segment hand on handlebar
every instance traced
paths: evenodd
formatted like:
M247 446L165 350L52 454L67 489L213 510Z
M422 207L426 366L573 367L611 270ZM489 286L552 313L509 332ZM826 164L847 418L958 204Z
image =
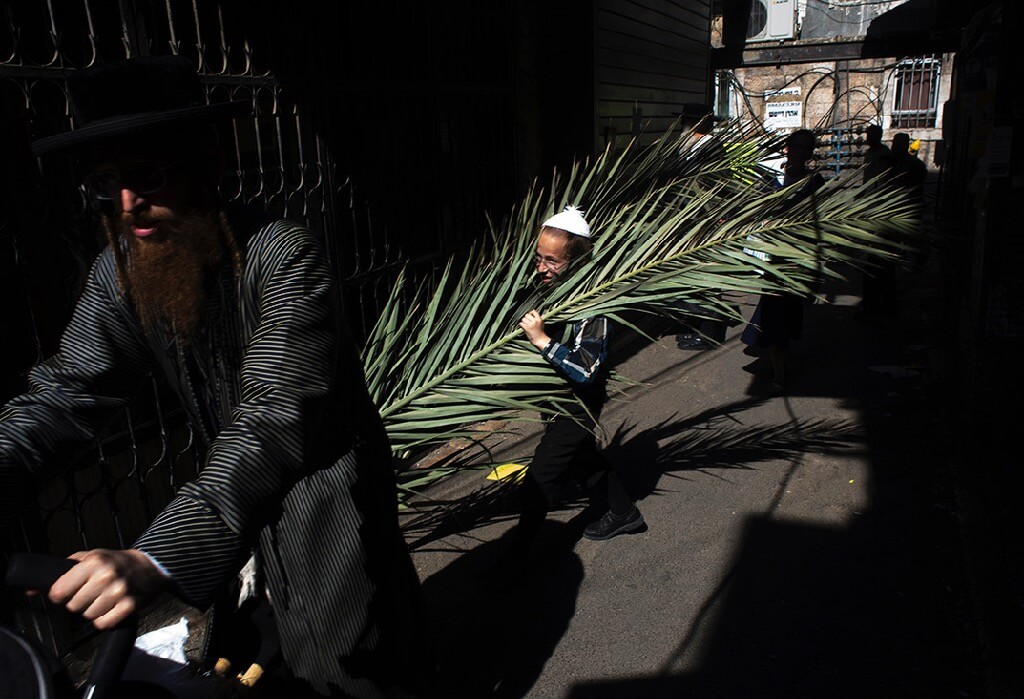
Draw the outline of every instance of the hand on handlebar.
M139 609L146 605L168 586L169 581L146 555L137 550L95 550L74 553L69 558L79 562L51 586L48 595L51 602L64 605L69 611L82 614L85 619L91 620L97 629L104 630L112 628Z

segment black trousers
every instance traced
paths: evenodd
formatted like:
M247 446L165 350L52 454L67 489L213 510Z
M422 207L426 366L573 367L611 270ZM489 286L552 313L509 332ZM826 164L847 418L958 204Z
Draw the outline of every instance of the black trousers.
M592 431L596 425L595 420L583 414L578 422L568 417L558 416L548 423L527 472L529 477L534 481L543 495L549 507L556 504L568 479L574 479L581 484L592 485L588 481L611 470L611 465L606 456L597 447L595 436Z
M548 423L529 467L521 489L522 497L522 511L519 521L521 537L531 539L539 529L549 510L559 502L566 485L572 480L588 489L599 505L619 513L627 512L634 504L625 491L611 463L598 447L593 432L602 405L596 404L591 407L591 413L580 412L575 417L557 416Z

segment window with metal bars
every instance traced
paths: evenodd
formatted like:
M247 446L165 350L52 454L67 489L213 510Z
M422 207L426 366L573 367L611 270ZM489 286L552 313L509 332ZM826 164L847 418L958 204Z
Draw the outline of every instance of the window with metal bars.
M900 61L896 66L895 77L894 103L891 122L892 128L933 128L936 124L938 88L940 62L934 55Z

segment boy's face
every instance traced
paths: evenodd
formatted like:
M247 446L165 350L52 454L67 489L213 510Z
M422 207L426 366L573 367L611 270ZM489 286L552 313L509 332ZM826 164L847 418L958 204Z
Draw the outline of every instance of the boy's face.
M568 242L564 237L551 233L543 229L538 238L534 258L534 262L538 276L541 282L546 284L552 282L559 273L564 270L569 261L567 252Z

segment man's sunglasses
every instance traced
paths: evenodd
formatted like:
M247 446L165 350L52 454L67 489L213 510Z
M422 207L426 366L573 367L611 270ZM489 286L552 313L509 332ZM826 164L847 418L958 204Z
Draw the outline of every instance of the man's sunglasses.
M111 201L119 198L122 189L129 189L139 195L148 195L158 192L166 186L169 180L168 172L184 162L184 159L168 163L153 161L145 161L119 169L109 169L95 172L86 177L84 184L87 192L92 199L100 201Z

